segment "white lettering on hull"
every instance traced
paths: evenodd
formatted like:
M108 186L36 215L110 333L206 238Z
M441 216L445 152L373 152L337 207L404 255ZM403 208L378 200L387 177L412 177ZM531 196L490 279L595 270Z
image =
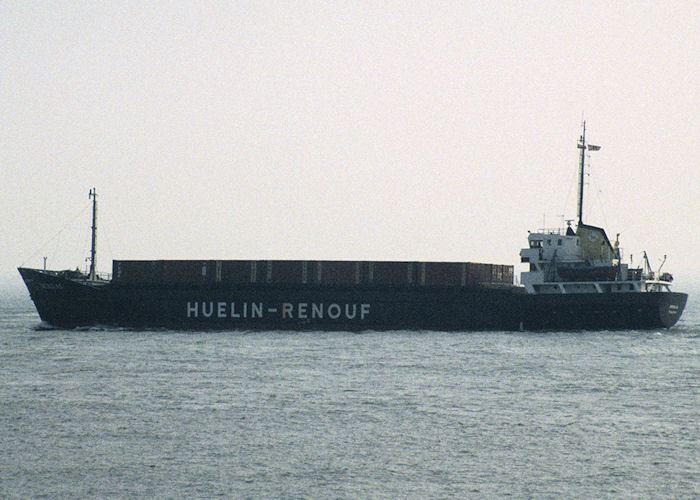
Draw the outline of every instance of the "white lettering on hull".
M187 305L187 316L188 318L193 317L198 317L199 303L197 302L188 302Z
M203 316L208 318L212 316L213 312L213 302L202 302L202 312Z
M341 313L341 309L339 305L337 304L330 304L327 309L328 317L335 320L339 318Z
M277 317L286 320L303 320L328 319L336 321L341 320L355 320L364 321L370 314L371 305L367 303L329 303L302 302L296 303L284 302L275 307L267 306L262 302L188 301L186 305L186 318L245 319L257 319Z

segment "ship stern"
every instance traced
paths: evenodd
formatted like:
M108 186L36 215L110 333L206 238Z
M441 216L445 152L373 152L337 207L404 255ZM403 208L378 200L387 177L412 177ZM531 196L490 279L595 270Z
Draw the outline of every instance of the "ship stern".
M658 292L659 297L658 306L658 313L660 321L664 327L669 328L675 325L682 315L687 301L687 294L679 292Z

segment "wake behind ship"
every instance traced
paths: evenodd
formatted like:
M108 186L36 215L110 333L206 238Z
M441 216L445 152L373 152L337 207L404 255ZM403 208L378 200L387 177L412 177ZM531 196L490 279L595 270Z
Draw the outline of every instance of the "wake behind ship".
M585 224L582 219L585 154L601 148L585 143L585 122L578 146L581 152L577 227L529 233L528 246L520 251L521 261L530 267L521 277L522 286L514 285L514 267L507 265L461 262L309 261L272 260L114 260L110 279L101 278L96 271L97 196L94 189L89 192L93 203L92 243L89 272L18 268L42 320L50 325L68 328L91 325L109 325L129 327L200 329L360 330L529 330L646 329L672 327L681 317L688 295L670 291L672 275L651 269L645 256L643 269L623 264L617 239L613 245L602 228Z

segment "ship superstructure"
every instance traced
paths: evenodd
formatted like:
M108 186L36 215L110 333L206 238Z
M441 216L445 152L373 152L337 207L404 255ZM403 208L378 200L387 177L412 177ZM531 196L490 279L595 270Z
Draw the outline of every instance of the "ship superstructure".
M520 250L521 262L529 264L529 270L521 274L521 283L529 294L616 293L670 292L672 277L669 273L661 273L661 267L656 271L652 270L644 252L644 268L632 268L627 264L622 262L618 234L612 244L603 228L585 224L583 218L584 179L586 151L599 151L600 146L586 144L585 121L582 134L578 143L580 152L577 227L573 229L569 220L566 229L542 230L528 234L528 247Z

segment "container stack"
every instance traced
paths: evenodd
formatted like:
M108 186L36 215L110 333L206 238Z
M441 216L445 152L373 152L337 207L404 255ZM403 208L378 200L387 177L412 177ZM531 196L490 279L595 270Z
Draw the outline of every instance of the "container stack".
M244 284L341 286L444 287L454 288L479 286L492 284L513 285L514 266L464 262L333 261L265 260L114 260L113 265L113 282L125 284L151 284L196 285L211 284L240 285Z

